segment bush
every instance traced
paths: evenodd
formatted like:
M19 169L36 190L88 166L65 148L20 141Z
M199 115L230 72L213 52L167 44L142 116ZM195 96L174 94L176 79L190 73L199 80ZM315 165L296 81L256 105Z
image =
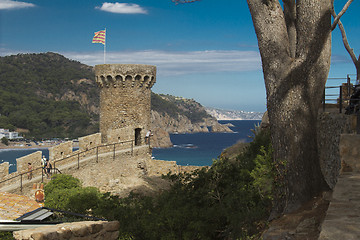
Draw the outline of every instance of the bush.
M4 138L1 138L1 142L7 146L9 145L9 142L7 138L6 137L2 137Z
M72 177L74 176L64 174L60 174L52 177L52 180L46 185L44 189L45 193L45 196L50 195L55 190L62 190L75 188L79 188L81 187L81 183L79 179Z
M144 198L134 195L119 201L120 206L115 210L120 214L113 216L122 223L120 230L121 234L125 239L130 236L134 239L250 239L258 234L265 223L270 211L272 202L272 186L274 171L272 164L272 149L269 132L263 131L256 134L252 143L238 156L236 161L229 161L225 158L217 159L209 169L204 168L195 172L175 175L169 174L165 177L174 182L171 189L162 193L154 198Z
M15 238L13 236L12 232L7 231L5 232L0 232L0 239L3 240L14 240Z
M46 206L53 206L61 209L105 218L109 220L118 220L120 224L120 239L187 239L191 240L202 239L255 239L265 224L268 217L272 202L272 194L275 172L272 162L272 151L269 132L261 131L254 136L254 141L233 161L223 158L215 160L211 168L203 168L194 172L175 175L169 174L164 177L173 182L172 188L153 197L147 197L131 194L126 198L121 199L108 193L102 194L93 188L81 188L79 180L65 175L60 175L50 182L45 188L46 192Z

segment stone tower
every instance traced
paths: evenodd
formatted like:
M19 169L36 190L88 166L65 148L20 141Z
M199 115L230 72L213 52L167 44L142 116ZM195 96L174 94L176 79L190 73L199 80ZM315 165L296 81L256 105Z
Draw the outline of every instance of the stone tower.
M151 93L151 88L154 84L156 80L156 67L150 65L128 64L104 64L95 66L95 73L96 81L101 90L100 93L100 131L103 143L110 143L131 140L135 140L135 145L140 145L144 143L145 136L150 127Z

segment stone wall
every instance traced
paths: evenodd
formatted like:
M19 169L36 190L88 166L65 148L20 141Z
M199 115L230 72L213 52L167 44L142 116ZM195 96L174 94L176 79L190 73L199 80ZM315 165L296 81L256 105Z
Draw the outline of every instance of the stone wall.
M343 134L341 135L340 144L341 168L340 172L342 173L347 172L354 172L359 173L360 171L360 135L356 134Z
M5 177L9 175L9 162L4 162L0 164L0 179L4 179Z
M73 240L78 240L82 239L91 240L117 240L119 236L119 230L120 224L116 221L111 222L101 221L86 221L82 222L76 222L66 223L50 226L45 226L33 229L29 229L20 231L13 232L13 235L16 240L56 240L60 239Z
M16 158L17 170L18 173L23 172L27 172L28 170L28 163L31 163L32 165L33 170L42 166L41 163L42 153L41 151L37 151L35 152L17 159Z
M110 142L108 138L108 133L114 133L116 129L130 127L133 129L124 138L128 140L132 139L136 141L136 145L142 145L146 132L150 129L151 88L156 80L156 66L133 64L104 64L95 66L95 73L96 81L101 90L100 93L100 131L102 135L102 142L106 143ZM116 142L119 140L115 138Z
M135 136L134 127L122 127L124 128L109 130L107 133L107 141L110 143L126 141L134 140Z
M318 131L318 141L319 157L321 169L327 183L332 190L335 186L339 173L341 164L340 161L340 153L339 149L340 141L340 135L343 133L348 133L352 131L351 126L351 116L346 115L337 113L330 113L326 112L319 114Z
M96 146L101 145L101 135L100 133L96 133L94 134L82 137L79 138L79 149L80 151L84 151L92 148Z
M69 155L73 152L73 142L71 141L67 141L67 142L59 144L59 145L49 148L49 159L52 161L56 160L61 159Z
M146 165L146 171L148 176L159 176L168 174L170 172L174 174L175 173L189 172L194 171L194 170L203 168L203 166L184 166L178 165L177 166L176 161L170 161L158 160L150 159L145 161Z

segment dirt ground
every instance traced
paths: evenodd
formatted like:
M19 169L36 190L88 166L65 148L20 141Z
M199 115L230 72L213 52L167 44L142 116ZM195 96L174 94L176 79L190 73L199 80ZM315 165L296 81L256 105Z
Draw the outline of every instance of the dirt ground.
M320 197L315 198L304 205L298 210L290 214L285 215L271 222L267 231L263 233L263 240L317 240L320 234L321 229L321 225L324 220L330 201L331 192L326 192Z

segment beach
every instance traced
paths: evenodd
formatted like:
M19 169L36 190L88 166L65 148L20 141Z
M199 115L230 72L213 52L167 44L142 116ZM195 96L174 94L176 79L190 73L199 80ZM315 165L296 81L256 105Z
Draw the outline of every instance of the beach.
M30 142L9 142L9 144L7 145L0 143L0 149L24 149L41 148L51 148L64 142L66 141L53 141L49 142L37 143L32 141ZM73 147L78 147L78 142L73 142Z

